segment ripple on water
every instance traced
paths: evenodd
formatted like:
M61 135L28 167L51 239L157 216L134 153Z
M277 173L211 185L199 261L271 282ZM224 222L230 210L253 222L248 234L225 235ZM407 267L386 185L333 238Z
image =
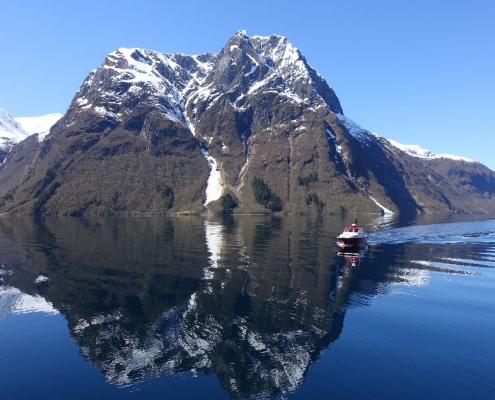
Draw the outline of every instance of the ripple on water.
M413 242L438 244L447 243L495 243L495 220L484 221L449 223L422 225L387 229L369 234L368 240L371 245L380 244L415 243Z

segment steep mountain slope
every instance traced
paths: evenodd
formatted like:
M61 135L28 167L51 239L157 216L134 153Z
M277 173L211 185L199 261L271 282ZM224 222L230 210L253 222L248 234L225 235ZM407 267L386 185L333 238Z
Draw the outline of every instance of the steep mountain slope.
M442 181L438 181L433 174L428 175L437 185L441 186L443 191L449 194L449 198L456 207L470 212L483 213L493 212L493 204L495 201L495 172L491 170L482 164L473 160L458 156L447 154L440 154L436 155L431 152L416 145L403 145L390 139L392 145L416 158L428 170L442 177Z
M339 100L327 83L307 62L303 55L284 36L248 37L244 31L238 31L217 55L208 53L200 55L166 54L140 49L119 49L106 57L102 66L91 72L76 94L66 114L58 121L36 152L27 149L15 152L27 165L14 176L5 172L13 169L14 158L9 156L0 168L0 196L5 197L1 211L67 214L118 213L197 213L205 211L263 212L282 211L290 213L395 212L470 212L471 203L465 203L453 183L432 170L425 174L425 164L356 124L344 116Z

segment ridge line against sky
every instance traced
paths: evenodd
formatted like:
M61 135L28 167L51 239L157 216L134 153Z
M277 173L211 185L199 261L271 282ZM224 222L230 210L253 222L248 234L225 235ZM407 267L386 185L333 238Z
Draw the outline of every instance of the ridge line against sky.
M249 2L215 1L164 2L156 0L67 2L60 0L19 0L2 4L2 22L0 26L3 60L0 64L0 107L15 117L28 117L66 111L74 95L90 71L101 65L105 56L120 47L139 47L166 53L196 54L219 51L237 30L246 30L249 36L278 34L287 37L334 89L346 115L364 128L404 144L416 144L437 154L447 153L477 160L495 171L495 158L492 154L495 142L495 31L493 24L495 1L486 0L467 2L458 0L418 1L395 0L315 1L253 1Z

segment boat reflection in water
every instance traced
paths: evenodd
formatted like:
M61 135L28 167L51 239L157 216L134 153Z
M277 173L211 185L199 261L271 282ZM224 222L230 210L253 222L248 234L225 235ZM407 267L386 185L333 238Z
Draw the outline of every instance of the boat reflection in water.
M339 248L339 252L337 254L345 259L346 265L353 267L359 267L361 260L365 257L365 253L368 249L367 245L363 246L356 246L341 248Z
M425 248L421 246L389 246L374 242L366 259L367 246L346 246L336 252L335 239L345 223L338 217L209 217L190 216L171 218L0 218L0 321L12 310L17 310L22 293L37 301L36 308L62 314L69 330L71 340L79 347L81 356L101 371L109 384L139 390L148 382L164 376L215 376L223 393L231 398L281 398L300 389L311 370L322 358L322 354L340 338L349 309L371 305L375 296L386 294L399 285L425 285L434 270L446 273L445 260L460 260L463 253L454 247L437 247L435 257L442 263L433 263L424 258ZM339 369L346 364L333 355L327 366ZM45 369L57 372L57 362L46 356ZM14 336L12 345L22 349L31 347ZM29 354L19 357L19 364L24 364ZM328 383L325 375L317 389ZM199 397L204 386L197 384ZM459 274L458 269L451 268L449 273Z
M42 297L65 317L72 338L80 349L83 357L99 369L109 382L121 386L136 386L161 376L191 373L206 376L215 374L222 389L232 398L281 397L296 390L324 350L339 338L348 306L354 294L360 288L358 275L343 276L336 269L340 260L331 247L336 232L327 234L324 220L318 219L252 217L248 218L216 218L189 217L160 219L114 218L63 219L0 219L0 249L11 249L8 253L0 251L0 265L5 264L4 286L18 288L21 292Z

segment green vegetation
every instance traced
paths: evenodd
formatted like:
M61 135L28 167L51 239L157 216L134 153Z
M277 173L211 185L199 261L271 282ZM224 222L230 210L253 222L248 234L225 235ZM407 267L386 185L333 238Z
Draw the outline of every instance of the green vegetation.
M10 202L14 200L14 196L16 189L11 189L13 190L9 190L4 196L0 197L0 207L4 206L7 203L5 202Z
M233 196L229 193L226 193L228 194L222 196L221 200L221 204L223 213L228 213L226 214L232 213L233 209L238 207L238 205Z
M60 185L60 183L56 181L50 184L39 196L33 206L33 212L38 214L40 210L43 205L49 200L56 190Z
M56 173L54 169L53 168L49 168L46 172L46 176L45 180L48 182L52 182L55 178L56 177Z
M273 192L263 180L263 179L255 177L252 182L252 186L254 193L255 199L257 203L262 205L274 212L281 211L283 207L281 198Z
M308 206L312 204L313 204L316 206L317 212L321 213L325 205L325 203L319 199L318 195L315 193L313 193L307 196L306 202Z
M157 192L161 194L163 199L164 199L165 206L167 209L171 209L173 207L174 203L174 192L170 186L161 184L158 184L156 187Z
M318 180L318 175L315 171L314 173L310 173L309 176L304 177L300 176L298 176L298 181L299 185L308 187L310 182L317 182Z

